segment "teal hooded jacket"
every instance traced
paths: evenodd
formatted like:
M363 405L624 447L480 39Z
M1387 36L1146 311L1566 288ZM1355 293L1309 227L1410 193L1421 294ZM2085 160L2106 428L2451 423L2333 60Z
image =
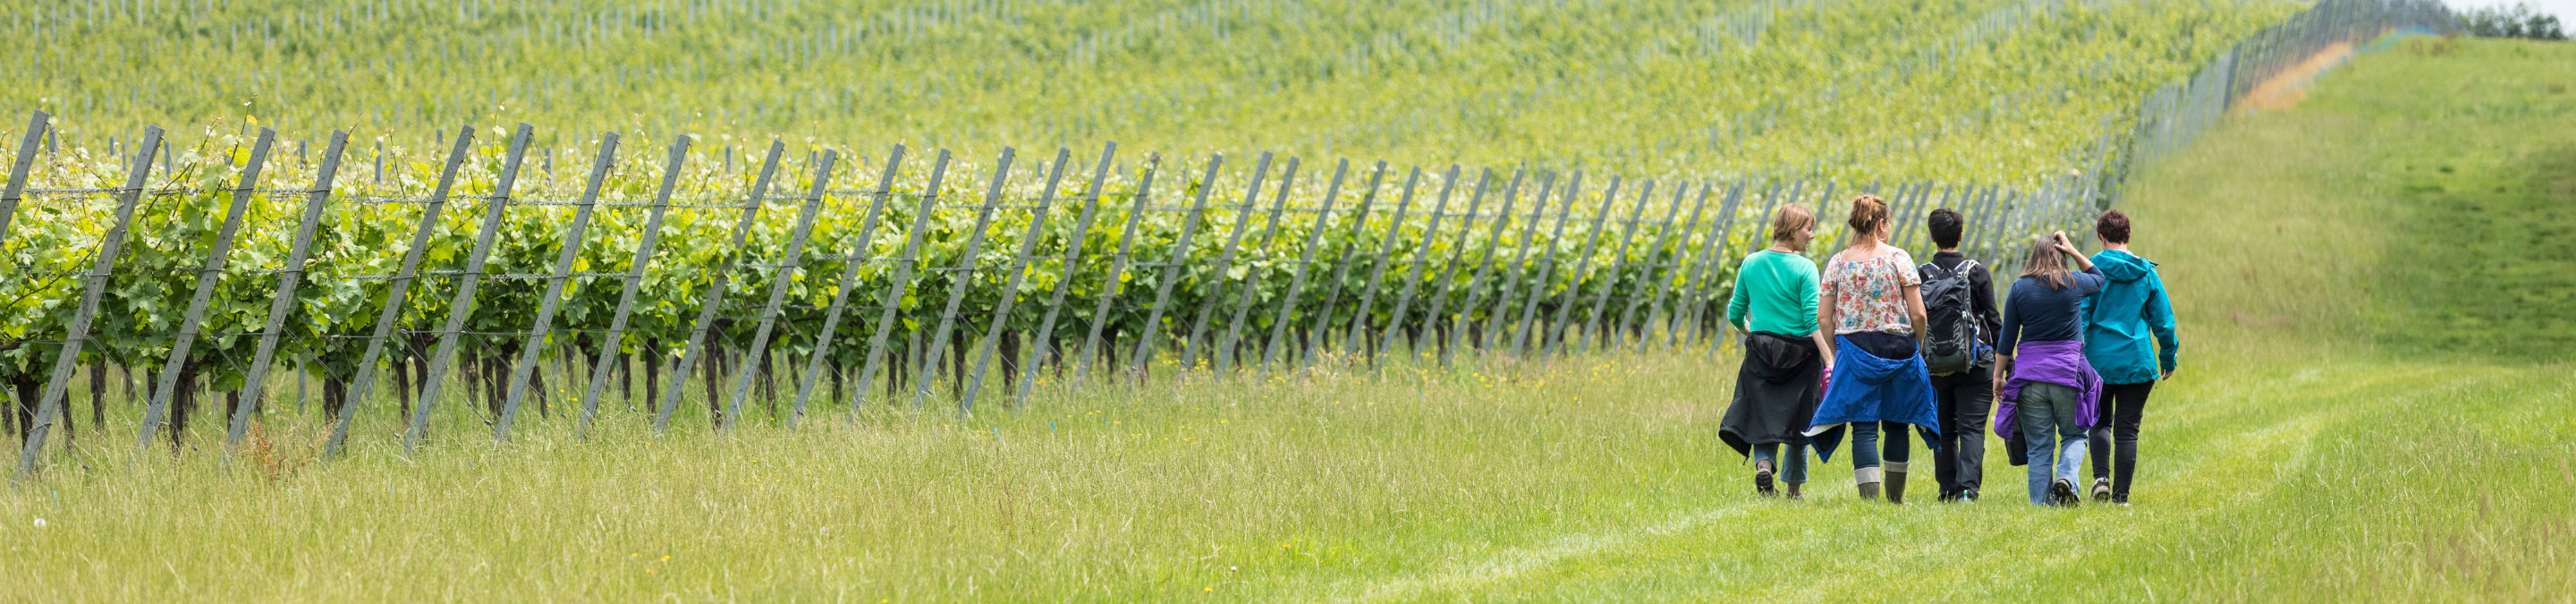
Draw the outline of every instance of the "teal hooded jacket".
M2179 345L2174 318L2168 297L2153 262L2124 251L2107 250L2096 253L2091 259L2108 281L2100 291L2086 299L2081 312L2085 322L2085 356L2105 383L2122 384L2150 382L2175 369Z

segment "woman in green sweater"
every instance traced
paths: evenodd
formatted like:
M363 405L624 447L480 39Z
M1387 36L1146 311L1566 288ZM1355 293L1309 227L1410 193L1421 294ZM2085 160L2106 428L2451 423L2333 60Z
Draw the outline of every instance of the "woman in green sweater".
M1771 247L1748 255L1740 266L1728 306L1727 321L1744 334L1745 357L1739 370L1734 397L1721 424L1721 440L1754 460L1756 492L1767 497L1775 495L1774 472L1788 485L1788 497L1799 500L1806 475L1808 441L1803 435L1822 395L1821 374L1832 366L1831 349L1816 327L1819 281L1816 263L1801 255L1812 239L1815 220L1811 212L1792 204L1779 209L1771 225ZM1778 454L1782 443L1791 447L1785 460Z

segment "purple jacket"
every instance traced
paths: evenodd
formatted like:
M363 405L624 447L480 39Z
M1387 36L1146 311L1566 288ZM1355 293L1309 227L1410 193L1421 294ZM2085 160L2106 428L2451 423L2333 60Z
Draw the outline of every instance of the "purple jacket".
M2018 440L2017 402L2023 386L2032 383L2045 383L2070 387L2079 391L2078 427L2088 430L2098 423L2098 402L2102 383L2099 376L2086 359L2083 342L2072 340L2020 342L2011 366L2010 378L1998 394L2001 402L1994 424L1996 434L2010 442Z

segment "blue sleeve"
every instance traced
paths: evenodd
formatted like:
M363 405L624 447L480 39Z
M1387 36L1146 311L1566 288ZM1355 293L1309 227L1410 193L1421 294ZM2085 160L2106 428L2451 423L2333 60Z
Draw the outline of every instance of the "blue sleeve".
M2092 268L2088 268L2081 272L2069 274L2069 281L2079 291L2081 295L2089 299L2093 295L2101 291L2106 283L2106 279L2097 266ZM2079 309L2083 308L2079 304Z
M2144 318L2158 343L2160 369L2169 374L2177 368L2177 355L2179 346L2175 320L2165 288L2161 284L2160 276L2151 273L2147 278L2148 287L2148 298L2143 310Z
M1998 333L1998 342L1996 351L1998 355L2016 355L2021 329L2020 319L2015 311L2020 301L2017 296L2008 294L2002 312L2001 328ZM2017 280L2014 285L2019 285Z

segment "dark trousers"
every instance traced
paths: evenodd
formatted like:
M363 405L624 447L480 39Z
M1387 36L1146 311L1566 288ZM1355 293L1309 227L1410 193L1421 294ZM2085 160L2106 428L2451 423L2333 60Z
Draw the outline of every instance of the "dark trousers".
M1931 381L1935 389L1937 420L1940 424L1940 446L1935 447L1935 475L1942 499L1951 499L1980 490L1986 442L1985 431L1995 400L1992 384L1992 368L1976 367L1969 371L1948 375L1932 375Z
M2102 384L2098 424L2088 433L2092 473L2097 480L2107 478L2111 480L2113 501L2126 501L2135 469L2138 435L2143 411L2154 381L2129 384Z

